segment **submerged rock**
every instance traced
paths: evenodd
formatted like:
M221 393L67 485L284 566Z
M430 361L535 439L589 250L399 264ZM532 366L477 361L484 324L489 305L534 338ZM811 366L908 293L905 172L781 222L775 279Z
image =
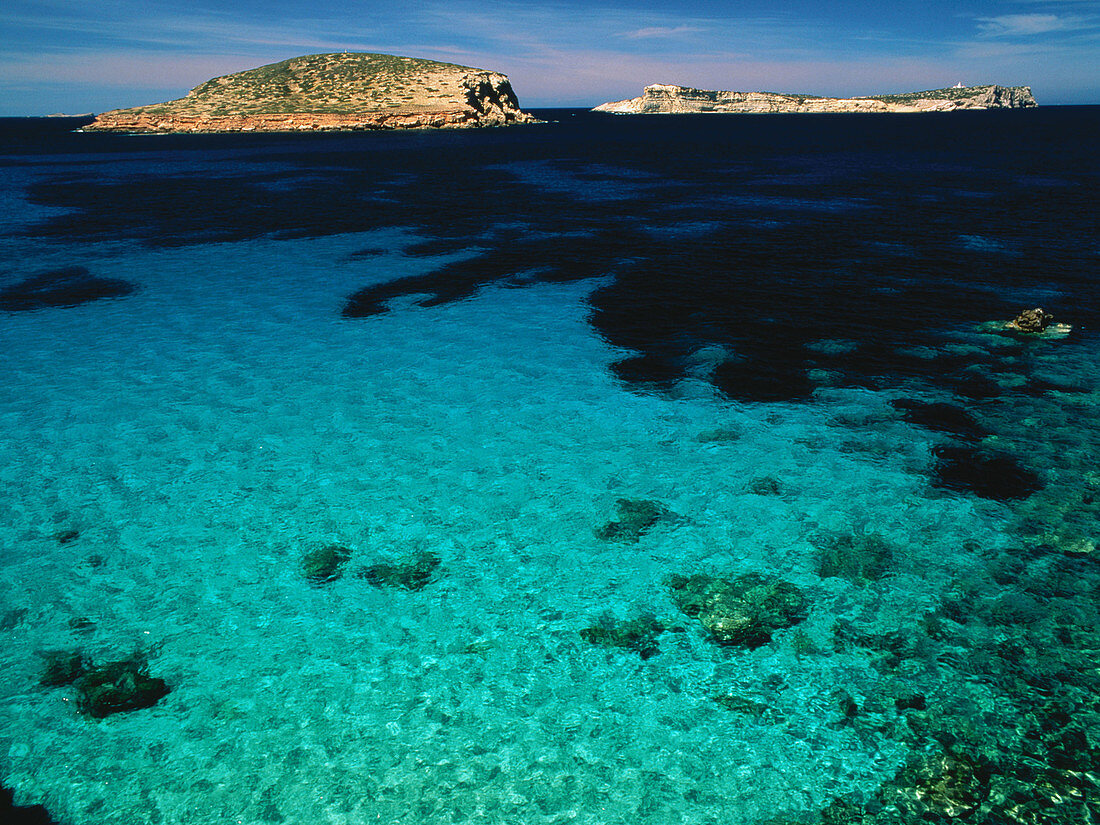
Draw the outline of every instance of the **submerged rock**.
M760 720L767 718L770 721L781 721L782 717L773 711L764 703L733 693L722 693L712 697L716 703L729 711Z
M76 682L79 694L78 706L83 713L97 719L121 712L126 712L151 707L170 692L164 680L149 675L144 655L136 654L127 659L93 668Z
M90 667L90 662L80 649L74 650L56 650L43 652L44 666L39 678L39 683L44 686L55 687L72 684L87 673Z
M6 611L0 615L0 631L4 631L13 629L22 623L29 612L29 608L20 608L13 608Z
M890 405L902 412L904 420L936 432L946 433L962 440L975 441L985 437L988 433L967 410L959 406L940 402L927 402L906 398L893 400Z
M374 585L394 587L415 591L421 590L429 584L441 563L440 557L431 551L421 551L415 555L396 562L382 562L371 565L360 571L358 575Z
M315 584L324 584L339 578L342 574L344 566L351 557L351 550L335 544L311 551L304 556L301 563L303 574L309 581Z
M963 755L948 752L916 756L895 778L885 796L894 806L922 821L949 821L964 817L976 810L989 797L990 783L990 767Z
M889 570L893 562L893 550L886 541L876 534L822 533L810 537L810 542L819 549L818 572L823 578L836 577L844 578L860 586L882 578Z
M85 267L75 266L51 271L35 276L0 290L0 310L11 311L27 311L55 307L72 307L98 299L125 296L134 292L136 288L132 283L119 279L101 278L90 274Z
M79 530L70 528L71 529L64 529L55 534L54 538L58 541L59 544L67 544L72 542L79 538L80 534Z
M792 627L805 619L808 613L808 600L798 587L784 580L749 573L730 580L704 574L688 576L674 575L666 582L678 607L689 616L696 617L715 641L721 645L755 649L769 642L776 630Z
M659 653L657 638L667 628L651 614L644 614L633 619L617 621L609 612L599 617L596 623L580 631L580 635L585 641L606 647L616 647L635 651L645 660Z
M662 519L670 515L670 511L658 502L642 499L619 499L616 504L618 518L607 523L596 531L597 537L604 540L628 542L637 542L644 533Z
M739 440L743 437L743 432L739 429L728 427L722 428L714 428L700 432L696 437L696 441L707 444L731 444Z
M952 490L972 493L980 497L1001 501L1020 500L1025 499L1044 487L1037 474L1019 464L1016 459L1009 455L975 447L941 446L934 449L937 460L934 481L935 486Z
M68 623L69 628L76 632L86 634L94 632L96 628L95 624L90 618L83 616L71 618Z
M756 495L769 496L779 496L783 494L783 489L778 479L771 476L761 476L750 481L747 487L748 492Z

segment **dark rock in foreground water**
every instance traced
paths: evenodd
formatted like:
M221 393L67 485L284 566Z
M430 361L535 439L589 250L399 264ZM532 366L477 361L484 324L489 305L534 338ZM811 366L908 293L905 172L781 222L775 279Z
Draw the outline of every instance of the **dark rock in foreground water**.
M13 311L25 311L56 307L72 307L102 298L121 297L134 293L135 285L120 279L101 278L90 274L86 268L77 266L56 270L29 278L0 291L0 310Z
M81 650L56 650L43 652L44 664L39 680L43 686L54 687L72 684L87 673L91 664Z
M778 479L771 476L761 476L750 481L747 487L748 492L756 495L767 496L779 496L783 494L783 488Z
M342 574L344 566L351 556L351 550L335 545L331 545L311 551L304 556L302 562L303 575L311 582L315 584L323 584L339 578Z
M1020 500L1025 499L1042 488L1043 484L1037 474L1022 466L1012 456L978 448L941 446L934 449L937 460L934 482L935 486L947 489L972 493L980 497L1001 501Z
M906 421L936 432L946 433L960 439L970 441L978 440L988 434L974 418L963 408L950 404L939 402L924 402L912 399L898 399L891 402L892 407L901 411Z
M715 641L724 646L734 646L754 649L770 642L774 631L794 626L805 619L808 613L808 600L798 587L784 580L752 573L729 580L704 574L688 576L674 575L667 582L677 606L686 614L697 618Z
M128 659L96 667L90 671L76 683L79 692L78 705L81 711L92 718L103 718L113 714L151 707L170 692L164 680L150 676L144 656L136 655Z
M429 551L424 551L397 562L382 562L371 565L359 572L359 576L374 585L394 587L415 591L421 590L429 584L441 561L438 555Z
M838 577L844 578L860 586L879 579L889 571L893 561L893 551L889 544L876 534L824 534L813 535L810 540L819 550L818 572L823 578Z
M14 805L14 793L8 787L0 785L0 821L9 825L56 825L55 821L44 806L40 805L26 806Z
M664 517L669 516L669 511L658 502L641 499L619 499L616 504L618 518L609 522L597 530L596 534L598 538L605 540L628 542L637 542L643 534Z
M657 638L667 628L652 615L643 615L633 619L617 621L611 614L604 614L598 618L596 623L580 631L580 635L585 641L606 647L613 647L636 651L645 660L659 653Z

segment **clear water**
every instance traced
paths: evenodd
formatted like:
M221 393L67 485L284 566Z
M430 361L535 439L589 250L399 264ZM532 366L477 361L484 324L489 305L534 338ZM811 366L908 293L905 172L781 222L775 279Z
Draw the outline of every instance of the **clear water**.
M1095 107L914 117L607 118L558 111L546 126L462 133L147 138L70 134L56 124L0 122L2 340L0 777L21 805L44 804L59 823L693 823L812 822L844 805L873 821L1068 821L1095 814L1097 594L1097 309ZM721 646L675 605L668 576L702 573L729 578L751 572L785 579L809 597L809 617L754 650ZM79 710L77 687L41 685L44 653L77 649L98 665L141 652L171 692L153 706L93 720ZM662 621L656 656L587 642L582 628L645 613ZM422 551L439 555L440 571L423 590L377 587L356 572ZM599 537L621 498L659 501L667 514L632 543ZM126 282L129 294L18 305L31 277L55 284ZM1006 335L998 324L1040 304L1073 328L1068 337ZM319 586L302 575L303 555L334 543L353 551L343 577ZM862 547L889 548L884 567L856 572Z

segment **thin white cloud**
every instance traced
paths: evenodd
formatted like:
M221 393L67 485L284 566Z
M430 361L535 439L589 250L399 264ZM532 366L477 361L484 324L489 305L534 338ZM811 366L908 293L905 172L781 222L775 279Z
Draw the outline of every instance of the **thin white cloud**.
M624 37L631 39L640 39L674 37L678 35L696 33L704 30L700 27L685 25L679 25L677 26L653 26L634 30L623 34Z
M1021 37L1032 36L1054 32L1071 31L1089 27L1089 23L1085 18L1074 16L1061 16L1054 14L1032 13L1034 14L1014 14L983 18L978 18L979 33L985 37Z

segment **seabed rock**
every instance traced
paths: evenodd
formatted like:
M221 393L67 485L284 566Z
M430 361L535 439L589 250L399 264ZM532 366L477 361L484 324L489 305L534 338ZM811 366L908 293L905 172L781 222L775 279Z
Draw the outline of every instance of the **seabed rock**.
M882 537L875 534L842 534L822 533L810 537L810 542L819 549L818 572L823 578L836 577L844 578L861 587L880 579L889 571L893 563L893 549Z
M74 650L56 650L43 652L44 664L39 680L40 685L50 687L57 687L72 684L88 673L91 665L89 661L80 649Z
M139 653L127 659L93 668L75 683L79 692L78 706L83 713L97 719L121 712L126 712L151 707L170 692L164 680L149 675L145 657Z
M959 406L940 402L926 402L914 399L902 398L891 401L891 406L900 411L906 421L936 432L946 433L961 440L973 442L984 438L988 433L967 410Z
M12 630L21 624L29 613L29 609L21 607L19 608L13 608L6 611L0 615L0 631Z
M779 480L772 476L761 476L750 481L747 487L748 492L756 495L767 496L781 496L783 493L783 488Z
M673 598L679 608L689 616L696 617L719 645L755 649L770 642L775 631L793 626L804 620L808 613L808 600L798 587L784 580L749 573L730 580L704 574L688 576L675 575L666 580Z
M657 637L666 630L665 626L652 615L644 614L633 619L617 621L609 612L600 616L595 624L581 630L580 635L584 640L597 645L627 649L635 651L645 660L660 653Z
M72 307L98 299L125 296L134 292L137 288L126 280L95 277L84 267L75 266L51 271L35 276L0 290L0 309L11 312L36 310L54 307Z
M342 574L344 566L351 557L351 550L334 544L308 552L302 559L302 567L303 575L311 582L315 584L324 584L339 578Z
M963 756L946 751L917 757L901 770L892 782L893 786L887 794L887 801L899 809L925 821L940 821L960 818L975 811L989 795L991 773L990 766Z
M439 555L429 551L421 551L415 555L396 562L382 562L371 565L360 571L358 575L372 584L381 587L396 587L413 591L420 591L430 583L441 562Z
M999 501L1024 500L1042 488L1043 484L1039 476L1019 463L1015 458L1007 454L981 448L958 446L939 446L933 451L937 458L934 485L942 488L972 493L980 497Z
M729 711L758 720L763 720L773 724L783 720L782 715L774 711L765 703L734 693L722 693L713 696L714 702Z
M618 519L610 521L596 531L597 537L604 540L627 542L637 542L643 534L658 522L670 515L669 510L658 502L642 499L619 499L616 503Z

